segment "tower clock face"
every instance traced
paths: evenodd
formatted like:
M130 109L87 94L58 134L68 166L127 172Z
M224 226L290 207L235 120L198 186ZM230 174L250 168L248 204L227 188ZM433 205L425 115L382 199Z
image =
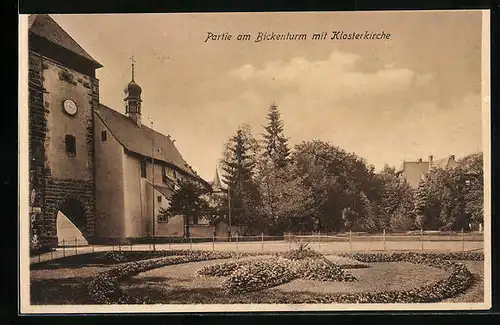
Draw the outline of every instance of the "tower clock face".
M76 104L73 100L69 99L68 99L64 101L63 106L65 113L72 116L76 114L78 109L77 105Z

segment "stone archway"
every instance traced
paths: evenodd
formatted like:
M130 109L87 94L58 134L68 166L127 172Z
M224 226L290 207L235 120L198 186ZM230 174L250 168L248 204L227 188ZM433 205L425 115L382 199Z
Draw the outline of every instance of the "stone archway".
M56 220L57 236L59 245L75 245L75 244L83 246L88 244L86 237L87 216L85 205L78 199L74 197L67 197L61 204L56 214Z

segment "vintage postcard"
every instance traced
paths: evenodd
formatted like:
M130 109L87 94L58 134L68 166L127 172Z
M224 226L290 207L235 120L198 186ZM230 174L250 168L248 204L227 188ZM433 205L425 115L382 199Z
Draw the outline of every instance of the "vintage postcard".
M20 16L19 62L20 196L20 313L199 312L386 310L486 310L491 308L490 195L490 11L444 11L113 14L36 14Z

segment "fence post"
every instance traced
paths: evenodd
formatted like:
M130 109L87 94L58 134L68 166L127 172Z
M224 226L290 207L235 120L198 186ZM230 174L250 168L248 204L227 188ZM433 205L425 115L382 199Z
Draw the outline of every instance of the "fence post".
M287 236L288 238L288 249L290 252L291 248L291 235L289 232Z
M62 240L63 252L63 257L65 257L65 239Z
M76 237L75 240L75 255L79 254L78 253L78 249L77 251L78 246L78 242Z
M264 250L264 236L262 231L261 236L261 248L263 252Z
M215 248L215 237L213 234L212 239L212 249L214 252Z
M96 252L95 251L95 248L93 243L92 245L92 253Z
M42 262L41 261L41 253L39 253L38 256L38 263Z
M383 232L383 249L385 252L386 248L386 232L384 227Z
M320 230L319 232L318 230L318 250L320 248L321 234Z
M238 237L239 237L237 233L236 235L236 252L238 257L239 253L239 241Z
M465 250L464 247L465 249L464 244L464 231L462 227L461 232L461 236L462 248L462 252Z
M424 241L423 228L421 228L421 237L420 235L421 239L421 251L424 251Z
M349 251L352 251L352 230L349 230Z

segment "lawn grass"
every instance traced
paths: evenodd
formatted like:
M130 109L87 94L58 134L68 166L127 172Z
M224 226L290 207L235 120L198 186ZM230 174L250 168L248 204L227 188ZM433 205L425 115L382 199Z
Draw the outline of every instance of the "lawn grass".
M91 302L87 287L92 278L98 273L112 267L110 266L83 266L79 267L69 266L55 268L52 264L52 268L43 269L43 268L32 269L30 273L30 296L31 304L36 305L83 304L88 304Z

